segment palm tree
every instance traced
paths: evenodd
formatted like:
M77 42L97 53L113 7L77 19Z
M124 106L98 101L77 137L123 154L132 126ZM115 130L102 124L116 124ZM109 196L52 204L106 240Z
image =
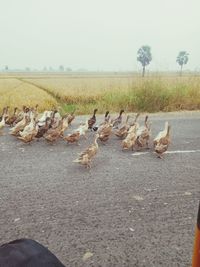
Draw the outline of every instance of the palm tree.
M180 76L182 76L182 71L184 63L185 64L187 64L189 57L188 58L189 54L185 51L180 51L176 59L176 61L180 66L181 67L180 72Z
M143 46L138 50L137 55L137 61L139 61L142 65L143 69L142 73L142 77L144 77L145 73L145 69L147 65L151 62L152 58L151 51L151 47L146 45L147 46Z

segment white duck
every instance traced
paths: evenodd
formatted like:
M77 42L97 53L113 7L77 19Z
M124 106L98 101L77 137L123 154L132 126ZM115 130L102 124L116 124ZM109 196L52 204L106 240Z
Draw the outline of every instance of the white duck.
M21 137L24 137L33 131L35 127L36 119L35 121L35 116L33 112L30 112L30 120L31 120L29 124L24 127L23 131L20 131L19 133Z
M10 129L10 134L12 135L16 135L25 128L26 124L27 125L29 121L29 116L26 112L25 114L24 112L23 119L18 122L14 127Z
M137 133L137 142L136 142L138 146L139 149L139 147L141 148L145 146L145 144L147 148L149 148L148 144L149 142L151 131L150 127L151 125L152 124L148 123L148 116L145 117L144 125L139 127L139 130L138 128L136 135Z
M38 126L40 126L40 127L45 125L46 121L46 119L51 117L53 112L51 111L46 111L48 110L44 111L42 115L38 120Z
M2 131L5 126L6 122L6 117L8 116L4 113L2 117L2 119L0 123L0 135L2 135Z
M86 138L86 133L88 130L88 119L85 120L87 121L83 124L79 124L81 125L73 132L79 132L80 134L80 136L84 136L85 140Z
M154 138L153 142L154 146L157 144L162 137L166 136L168 129L169 123L167 122L165 122L165 126L163 131L160 131L156 137Z
M158 134L154 140L154 149L159 158L164 158L162 157L163 155L167 150L170 143L170 126L167 121L165 124L165 127L164 131L162 131Z

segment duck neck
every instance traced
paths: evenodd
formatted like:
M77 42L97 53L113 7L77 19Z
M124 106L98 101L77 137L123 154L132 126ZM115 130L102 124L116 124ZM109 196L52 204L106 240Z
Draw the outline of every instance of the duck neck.
M59 129L62 129L63 125L63 120L60 120L58 126Z
M168 125L167 128L167 135L165 136L169 137L170 129L170 125Z
M2 117L2 121L1 122L5 123L5 113Z
M97 148L98 146L98 145L97 141L99 137L97 136L96 135L94 142L96 146Z
M147 122L148 120L148 116L146 116L145 119L145 123L144 123L147 128L148 128Z
M169 125L167 121L165 124L165 130L167 133Z
M119 116L120 118L122 116L123 110L121 110Z
M140 114L138 112L135 118L134 122L136 122Z
M97 110L94 110L93 115L93 117L95 117Z
M5 113L6 111L6 108L3 108L2 114L2 118Z
M45 123L45 128L48 128L49 127L48 123L49 119L47 117Z
M127 125L129 118L129 114L126 119L126 123Z

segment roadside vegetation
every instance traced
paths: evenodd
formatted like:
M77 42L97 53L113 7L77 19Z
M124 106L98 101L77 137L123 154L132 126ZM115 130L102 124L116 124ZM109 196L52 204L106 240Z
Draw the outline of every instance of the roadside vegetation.
M185 110L196 110L200 109L200 76L186 76L178 77L173 75L153 76L147 76L143 78L139 76L126 75L98 76L62 76L52 78L51 76L41 77L34 73L34 77L20 77L20 80L12 78L0 78L0 94L1 92L0 105L1 110L6 104L12 107L17 106L21 106L24 104L33 106L38 103L41 111L47 109L60 105L64 113L76 110L76 114L86 114L91 113L93 109L97 107L99 113L104 113L106 109L112 112L118 112L122 107L128 112L134 112L138 111L143 112L174 111Z

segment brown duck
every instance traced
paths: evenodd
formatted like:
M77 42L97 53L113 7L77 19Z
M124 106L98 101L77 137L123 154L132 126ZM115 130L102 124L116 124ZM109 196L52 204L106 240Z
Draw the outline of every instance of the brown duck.
M83 165L87 168L91 168L91 161L93 158L97 153L98 149L98 145L97 141L99 137L98 133L95 137L94 143L92 144L85 150L81 153L80 153L79 157L76 160L72 161Z
M23 131L23 130L30 121L29 116L26 112L25 114L24 112L23 119L18 122L14 127L10 129L10 134L15 136L19 135L19 132L22 131Z
M159 158L163 158L163 155L167 150L169 146L170 142L170 126L167 121L165 124L165 128L164 131L161 131L154 140L154 149Z
M43 137L46 132L48 131L51 119L48 117L47 117L45 121L45 125L42 126L38 128L38 131L35 137L36 138L38 139Z
M136 143L138 147L138 149L142 148L142 147L146 146L146 148L149 148L149 142L151 131L150 127L151 125L152 124L148 123L148 116L146 116L145 119L144 126L139 127L139 129L137 131L137 138Z
M54 128L49 129L45 135L44 133L44 138L45 138L47 142L52 143L56 142L59 138L62 130L62 121L63 120L59 121L58 127L53 129Z
M78 131L76 132L75 132L66 136L63 137L63 140L67 141L67 143L76 143L78 146L78 142L80 138L80 132Z
M122 148L123 150L127 150L131 148L132 148L132 151L135 145L137 137L137 134L136 133L139 126L138 123L136 123L132 126L131 126L126 137L122 142Z
M17 119L17 112L18 108L16 106L14 109L13 115L9 117L6 121L6 124L10 126L11 127L13 127L14 124Z
M118 128L119 126L122 122L122 115L124 112L123 108L122 111L121 109L119 115L116 119L112 120L113 128Z
M73 112L69 114L67 118L68 118L68 125L70 126L72 122L75 118L75 114L74 116L75 111L75 109Z
M99 140L102 142L104 142L108 141L108 140L112 133L112 130L113 124L108 122L105 122L105 124L99 128L98 132L99 136Z
M95 109L93 113L93 115L88 121L88 129L92 129L93 126L96 122L96 113L98 110L99 109Z
M26 135L22 137L23 136L18 137L18 139L25 143L29 143L33 141L36 136L38 132L38 126L36 122L36 120L34 120L34 125L33 130L27 133L27 135Z

